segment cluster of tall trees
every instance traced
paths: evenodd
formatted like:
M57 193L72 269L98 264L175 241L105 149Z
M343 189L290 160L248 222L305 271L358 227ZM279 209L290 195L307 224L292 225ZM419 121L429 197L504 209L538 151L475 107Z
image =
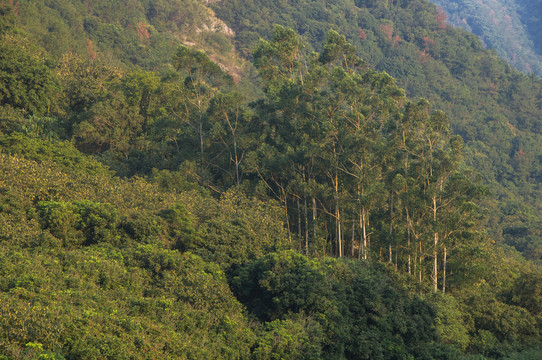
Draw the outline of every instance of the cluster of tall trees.
M473 246L478 242L475 198L482 193L471 174L462 165L462 141L460 137L450 135L448 120L444 113L432 110L428 101L410 102L388 74L369 70L344 37L333 31L329 32L322 53L303 56L300 40L292 30L277 26L272 41L262 40L254 54L254 61L264 80L265 97L252 105L256 124L247 129L248 121L239 117L239 105L231 105L220 113L216 111L217 103L224 104L223 98L231 99L233 95L220 95L212 99L209 113L220 118L227 130L221 138L228 144L232 185L247 185L265 191L283 205L290 236L300 242L299 246L308 256L327 255L388 261L403 271L416 276L420 282L430 280L435 292L438 286L445 290L448 257L460 246ZM247 141L252 137L259 141Z
M293 28L307 44L306 51L322 49L328 29L333 29L346 36L349 42L355 45L357 53L372 68L389 73L406 92L409 98L425 97L436 108L449 114L452 133L461 135L464 140L465 162L479 172L494 194L486 203L490 209L485 226L496 242L513 246L528 258L536 261L540 260L540 219L539 194L541 141L538 116L542 110L539 99L541 84L539 78L520 74L492 51L485 49L479 38L460 29L447 26L444 14L428 1L421 0L405 1L300 0L294 3L282 2L232 0L213 3L214 10L236 33L234 40L239 51L251 58L251 49L257 46L259 37L272 38L272 23ZM479 12L471 11L468 16L482 16ZM530 9L536 9L532 2Z

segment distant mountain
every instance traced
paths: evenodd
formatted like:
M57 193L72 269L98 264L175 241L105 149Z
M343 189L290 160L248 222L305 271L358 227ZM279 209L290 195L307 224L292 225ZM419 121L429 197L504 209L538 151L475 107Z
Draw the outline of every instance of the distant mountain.
M542 76L542 40L540 36L542 28L542 0L494 0L490 1L470 0L431 0L440 7L449 15L448 22L454 26L462 28L479 36L487 47L496 51L498 55L523 72Z

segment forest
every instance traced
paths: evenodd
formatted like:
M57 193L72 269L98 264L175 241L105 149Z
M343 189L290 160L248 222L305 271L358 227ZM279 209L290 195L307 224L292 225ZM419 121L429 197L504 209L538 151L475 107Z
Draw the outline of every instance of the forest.
M532 73L540 77L542 73L541 63L542 59L542 49L539 35L540 31L540 15L542 8L539 0L503 0L488 2L481 2L466 0L457 1L435 0L434 3L439 5L449 16L448 21L455 26L465 29L479 36L485 46L496 51L498 55L524 73Z
M192 0L53 0L0 0L0 359L539 359L542 355L542 213L540 208L542 80L518 72L484 47L475 36L445 24L443 14L427 1L290 1L230 0L208 3Z

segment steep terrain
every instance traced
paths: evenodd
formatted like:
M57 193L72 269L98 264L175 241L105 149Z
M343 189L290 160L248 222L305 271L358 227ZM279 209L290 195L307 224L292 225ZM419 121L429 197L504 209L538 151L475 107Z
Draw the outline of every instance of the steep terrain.
M216 11L236 32L236 46L246 54L255 47L259 37L270 37L271 24L275 23L293 28L314 48L322 44L327 29L334 29L345 35L356 47L359 55L371 66L392 75L411 97L423 97L449 114L453 130L462 136L466 145L466 163L479 171L498 201L489 204L490 222L487 229L497 241L506 243L524 252L529 258L540 259L542 240L540 193L542 142L540 115L542 111L541 95L542 83L537 78L521 75L493 53L484 49L481 42L473 35L446 25L446 16L427 1L400 1L392 3L384 1L299 1L294 4L285 2L229 0L215 4Z
M436 0L434 3L442 7L449 16L448 22L454 26L462 28L479 36L487 47L495 50L498 55L524 73L533 73L540 77L542 73L542 49L540 37L540 18L542 14L542 8L539 1L533 0L499 0L486 2L465 0L456 1Z
M384 359L539 359L542 351L540 195L540 81L520 74L483 47L476 37L445 25L444 17L429 2L289 1L81 0L0 0L0 359Z

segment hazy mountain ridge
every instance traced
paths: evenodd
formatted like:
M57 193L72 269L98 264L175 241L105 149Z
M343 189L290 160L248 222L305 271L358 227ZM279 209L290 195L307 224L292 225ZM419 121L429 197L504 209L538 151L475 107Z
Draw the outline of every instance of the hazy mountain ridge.
M487 47L493 49L504 59L524 73L533 73L540 77L542 73L542 50L540 36L540 19L542 15L542 8L539 2L528 0L502 0L488 1L454 0L450 1L444 0L435 0L434 3L442 7L449 16L448 20L450 24L467 30L479 36Z

